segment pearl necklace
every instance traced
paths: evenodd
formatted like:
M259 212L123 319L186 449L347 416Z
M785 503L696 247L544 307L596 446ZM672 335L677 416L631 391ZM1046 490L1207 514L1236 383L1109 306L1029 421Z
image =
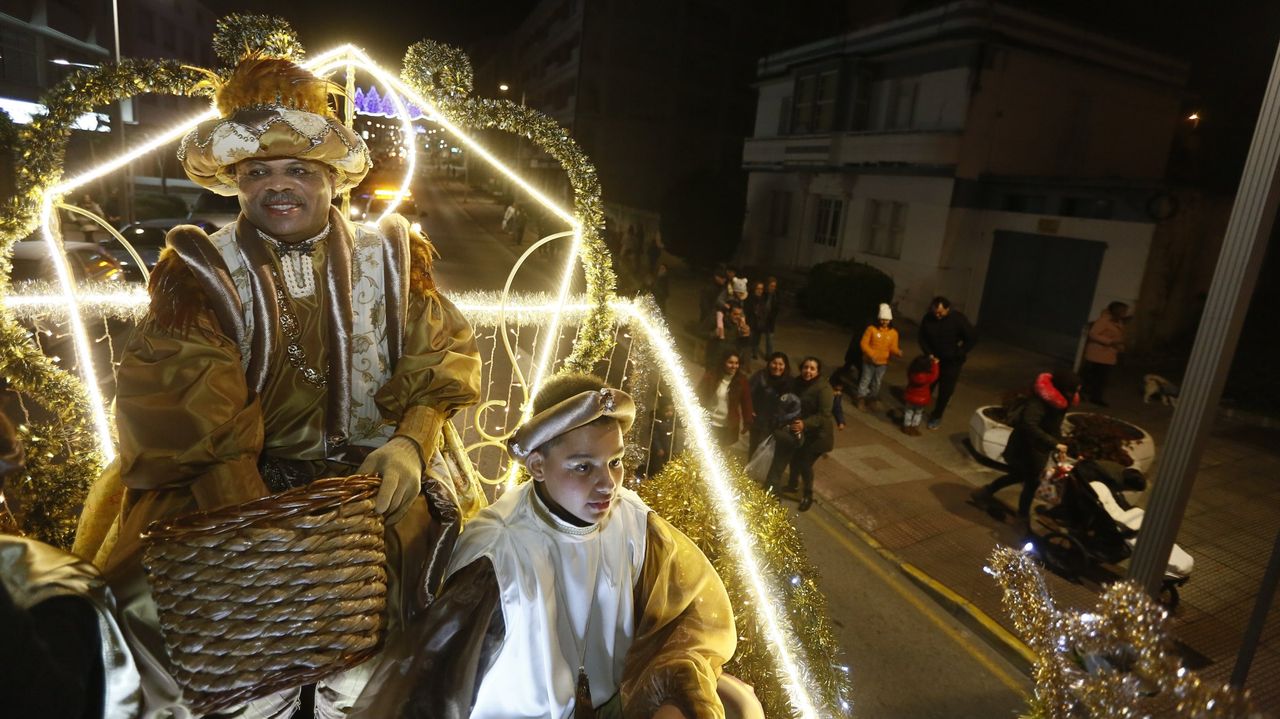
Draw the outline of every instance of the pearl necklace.
M301 325L288 299L310 298L315 292L316 287L312 262L312 253L317 245L326 238L332 228L330 223L318 235L298 243L283 243L257 229L261 239L275 249L283 270L285 291L280 290L280 275L272 268L271 273L275 281L275 297L279 313L280 327L286 341L285 351L287 362L300 373L304 381L316 388L324 388L326 384L325 374L309 365L307 355L301 343Z
M312 254L316 246L327 237L331 230L332 224L326 224L325 228L314 237L297 243L284 243L257 229L259 237L275 250L283 271L285 286L290 297L296 299L307 298L314 295L316 288L312 258Z

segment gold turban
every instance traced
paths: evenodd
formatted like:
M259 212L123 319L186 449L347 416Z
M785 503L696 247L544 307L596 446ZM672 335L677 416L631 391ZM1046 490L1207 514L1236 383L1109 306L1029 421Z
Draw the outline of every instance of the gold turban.
M636 409L633 398L626 392L606 387L595 391L585 391L558 403L536 414L523 424L507 442L508 451L516 460L525 461L531 453L551 439L588 424L601 417L611 417L618 420L624 435L631 427L635 419Z
M234 169L236 162L253 158L297 158L321 162L330 166L337 174L335 191L341 192L356 186L370 170L371 161L368 149L362 139L338 120L330 108L328 83L289 61L275 58L251 57L241 62L225 82L216 82L216 105L222 117L201 123L184 137L178 151L178 158L191 180L220 195L235 195L238 191Z

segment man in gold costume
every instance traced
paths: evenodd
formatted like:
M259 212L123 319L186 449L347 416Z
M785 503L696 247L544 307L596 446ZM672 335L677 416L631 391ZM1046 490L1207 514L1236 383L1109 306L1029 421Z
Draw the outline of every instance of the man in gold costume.
M330 204L335 195L358 184L371 168L368 147L330 110L327 83L286 60L250 57L216 88L220 117L201 124L183 139L178 155L190 179L221 195L239 195L240 219L211 235L189 226L174 228L150 282L150 310L131 338L118 369L116 412L120 456L107 475L117 474L118 502L110 500L112 482L100 481L89 502L75 549L100 565L121 600L124 625L136 649L164 658L141 568L141 534L152 521L248 501L330 476L378 473L384 480L374 504L387 521L391 632L428 601L439 585L461 518L449 483L430 471L442 425L453 412L478 400L480 360L471 327L457 309L435 289L430 273L431 246L399 216L391 216L376 228L352 224ZM343 716L363 684L360 666L318 684L316 717ZM289 717L298 695L295 690L251 702L236 717ZM149 681L147 713L182 705L175 688L164 681Z

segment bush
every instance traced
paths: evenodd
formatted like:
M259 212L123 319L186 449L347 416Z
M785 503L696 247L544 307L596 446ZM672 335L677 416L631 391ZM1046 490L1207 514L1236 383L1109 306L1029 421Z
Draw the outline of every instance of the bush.
M890 303L894 295L895 284L892 278L880 270L870 265L853 261L832 261L814 265L810 270L806 285L799 293L799 305L806 316L829 321L851 327L860 327L870 322L875 316L880 303Z
M186 204L180 196L146 193L135 196L134 201L134 215L139 220L166 218L185 218L188 212Z

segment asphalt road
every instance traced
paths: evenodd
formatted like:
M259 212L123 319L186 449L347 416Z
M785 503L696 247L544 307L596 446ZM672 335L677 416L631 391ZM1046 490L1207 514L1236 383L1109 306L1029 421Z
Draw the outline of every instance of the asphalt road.
M415 202L420 212L419 220L439 253L434 266L435 278L444 292L477 291L501 291L512 267L531 242L517 247L512 237L501 230L501 218L505 207L491 197L463 192L459 182L433 176L415 182L413 188ZM558 288L561 264L550 251L543 249L531 256L522 267L512 286L513 292L550 292Z
M819 584L829 603L828 612L851 670L856 717L873 718L945 719L1014 716L1025 707L1025 698L1031 689L1030 679L843 525L842 518L818 505L806 513L793 515L806 544L810 558L820 573Z
M924 718L1010 717L1023 708L1030 683L1026 676L847 528L840 517L818 506L806 514L794 514L829 603L829 613L851 669L855 717ZM501 207L491 200L472 196L463 204L460 185L446 181L422 181L414 188L419 209L425 212L424 225L442 255L435 266L436 279L445 291L499 290L521 249L500 229ZM561 268L557 261L542 257L530 260L514 287L526 291L551 291Z

